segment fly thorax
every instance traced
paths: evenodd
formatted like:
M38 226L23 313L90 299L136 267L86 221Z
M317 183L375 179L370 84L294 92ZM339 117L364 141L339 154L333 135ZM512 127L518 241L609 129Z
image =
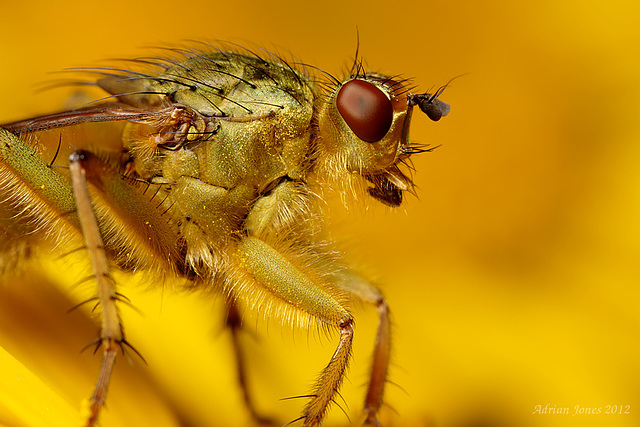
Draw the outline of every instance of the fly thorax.
M298 170L308 150L310 111L306 120L304 115L295 115L287 109L267 113L259 117L248 117L241 119L220 119L220 128L215 137L195 149L198 155L201 179L211 184L231 188L239 184L249 185L259 189L268 185L271 180Z

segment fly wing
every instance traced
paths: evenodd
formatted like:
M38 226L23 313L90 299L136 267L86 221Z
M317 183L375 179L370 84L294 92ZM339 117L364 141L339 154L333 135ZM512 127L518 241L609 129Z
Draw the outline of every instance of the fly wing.
M19 135L43 131L85 123L119 121L142 122L153 120L163 117L172 113L167 108L152 110L152 111L135 108L128 105L117 102L109 102L102 104L88 107L80 109L45 115L33 118L0 125L1 127Z

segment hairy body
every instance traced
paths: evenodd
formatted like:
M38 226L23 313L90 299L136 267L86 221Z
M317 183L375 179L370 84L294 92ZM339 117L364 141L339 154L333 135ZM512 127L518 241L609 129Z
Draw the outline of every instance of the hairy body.
M347 79L316 82L303 67L295 67L275 56L264 58L253 53L209 49L175 51L179 58L152 61L151 72L101 69L96 84L112 95L106 101L93 106L8 124L0 132L0 231L9 238L0 243L0 266L6 270L41 245L61 252L84 248L92 265L97 292L94 299L101 311L101 334L96 343L103 348L103 362L86 425L94 425L104 401L117 350L128 346L118 309L122 299L110 274L111 269L152 272L158 277L182 277L191 286L212 289L224 295L230 315L228 325L233 330L240 328L239 310L256 310L303 328L317 327L338 328L340 336L336 352L321 374L299 420L305 425L318 425L337 394L349 362L353 337L353 318L349 308L351 300L362 300L377 307L380 319L365 407L366 424L377 425L377 414L383 402L390 347L388 308L380 291L346 268L322 233L319 189L329 184L348 196L361 187L373 198L392 207L402 204L403 192L412 189L412 182L400 169L410 155L426 150L411 145L408 134L412 110L417 104L433 121L448 113L449 106L437 99L441 92L413 96L402 79L364 72L357 60ZM123 123L115 147L95 140L82 149L74 149L67 162L56 155L56 163L69 169L56 168L37 153L37 135L60 135L60 130L99 122ZM247 402L256 419L260 419L247 396Z

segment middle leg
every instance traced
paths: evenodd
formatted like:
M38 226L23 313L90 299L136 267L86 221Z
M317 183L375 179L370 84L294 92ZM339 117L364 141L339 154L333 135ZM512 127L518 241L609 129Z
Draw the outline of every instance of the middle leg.
M242 321L238 305L230 299L226 303L226 313L225 324L231 333L232 343L236 364L237 380L240 387L245 405L256 424L265 426L274 425L273 420L260 414L256 408L248 386L246 361L244 349L240 341L240 335L242 332Z

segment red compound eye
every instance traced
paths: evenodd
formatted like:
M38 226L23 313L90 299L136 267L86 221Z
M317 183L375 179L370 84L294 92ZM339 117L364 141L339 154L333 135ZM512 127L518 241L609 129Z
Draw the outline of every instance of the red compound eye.
M351 80L343 85L338 93L336 103L339 112L351 130L361 139L370 143L376 142L382 139L387 133L391 126L393 118L393 112L391 102L383 92L378 87L364 80Z

